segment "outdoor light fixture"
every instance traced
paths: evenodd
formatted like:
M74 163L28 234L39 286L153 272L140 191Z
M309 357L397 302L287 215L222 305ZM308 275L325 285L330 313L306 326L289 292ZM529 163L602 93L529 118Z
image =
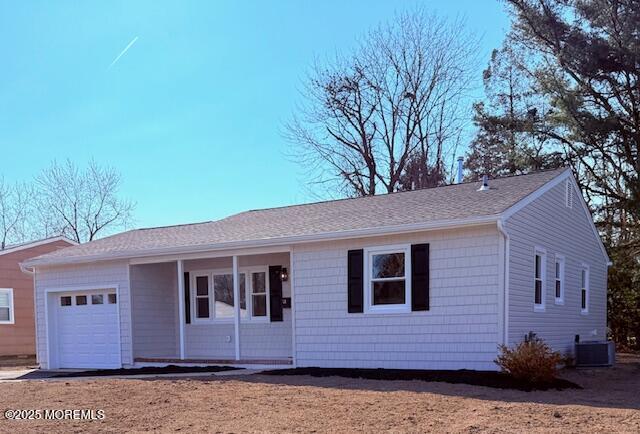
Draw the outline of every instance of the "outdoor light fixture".
M281 280L282 281L284 282L288 280L288 273L287 268L282 267L281 272L280 276Z

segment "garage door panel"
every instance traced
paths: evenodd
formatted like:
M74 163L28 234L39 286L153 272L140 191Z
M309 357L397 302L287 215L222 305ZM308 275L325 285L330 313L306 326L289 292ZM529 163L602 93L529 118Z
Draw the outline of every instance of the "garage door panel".
M57 349L59 368L112 368L121 366L118 317L118 304L107 303L107 295L114 291L104 291L98 292L86 292L70 294L62 294L57 297L56 319ZM102 294L103 304L92 304L92 298L93 294ZM60 297L71 296L73 305L62 305ZM77 305L78 296L80 296L79 301L83 301L86 295L87 304Z

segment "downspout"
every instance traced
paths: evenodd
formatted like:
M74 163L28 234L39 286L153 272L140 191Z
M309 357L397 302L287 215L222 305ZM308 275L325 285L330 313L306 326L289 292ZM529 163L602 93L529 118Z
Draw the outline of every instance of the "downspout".
M509 307L509 274L510 252L510 237L504 226L504 222L501 217L497 222L498 229L503 236L505 241L503 276L503 307L504 311L503 324L504 329L503 332L503 345L508 345L508 329Z

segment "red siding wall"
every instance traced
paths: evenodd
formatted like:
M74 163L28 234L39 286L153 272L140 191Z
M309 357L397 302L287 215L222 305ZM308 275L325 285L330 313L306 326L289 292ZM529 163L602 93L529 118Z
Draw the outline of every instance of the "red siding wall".
M33 276L22 272L19 267L19 263L34 257L71 245L63 240L56 240L49 243L0 255L0 288L13 288L15 324L0 324L0 356L35 355L35 333Z

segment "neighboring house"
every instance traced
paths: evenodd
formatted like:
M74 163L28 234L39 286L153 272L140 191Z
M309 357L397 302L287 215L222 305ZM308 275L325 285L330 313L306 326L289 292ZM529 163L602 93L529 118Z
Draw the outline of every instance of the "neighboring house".
M22 272L19 264L27 259L59 250L77 243L62 237L54 237L22 244L9 246L0 251L0 356L14 356L35 355L34 287L33 282L33 276Z
M480 189L482 183L467 183L422 190L244 212L218 221L129 231L31 259L23 265L35 269L38 341L37 352L42 368L128 367L143 363L230 363L291 364L295 366L493 370L499 343L515 344L532 330L559 351L572 351L575 334L584 339L605 339L607 272L609 260L570 170L564 169L491 180L488 189Z

